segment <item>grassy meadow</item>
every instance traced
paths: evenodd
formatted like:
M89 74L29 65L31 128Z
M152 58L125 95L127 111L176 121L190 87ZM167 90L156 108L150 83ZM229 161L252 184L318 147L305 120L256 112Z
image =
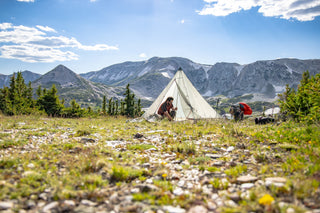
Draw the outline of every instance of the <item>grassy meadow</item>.
M69 119L27 116L19 116L7 117L0 114L0 203L9 203L10 208L0 206L0 210L23 211L42 211L46 207L49 212L74 211L80 205L93 207L106 212L156 212L159 208L166 212L166 206L177 207L186 211L199 204L210 212L304 212L320 208L320 124L307 125L290 121L276 124L255 125L253 119L247 119L241 122L218 120L191 122L173 122L163 121L152 123L137 119L132 120L122 117L108 117ZM131 198L127 205L122 205L124 196ZM242 176L255 178L253 180L241 181ZM49 203L55 203L54 207L48 208ZM68 207L65 201L72 201ZM85 204L85 200L94 204Z

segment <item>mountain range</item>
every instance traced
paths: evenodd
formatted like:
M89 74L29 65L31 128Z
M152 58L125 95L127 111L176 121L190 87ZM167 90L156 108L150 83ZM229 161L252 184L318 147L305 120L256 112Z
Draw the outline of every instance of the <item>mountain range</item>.
M23 79L24 77L25 84L29 84L27 83L32 82L41 77L41 74L34 73L26 70L22 72ZM7 75L0 74L0 88L4 88L2 87L7 86L7 88L10 84L10 79L12 78L13 74Z
M165 87L176 72L180 66L187 76L199 92L206 98L221 95L231 98L248 94L257 94L264 99L274 100L277 94L284 92L286 84L296 89L301 79L302 73L307 70L313 75L320 73L320 59L305 60L293 59L282 59L259 61L245 65L241 65L237 63L217 63L213 65L208 65L197 63L185 58L177 57L161 58L156 56L145 61L131 62L121 63L109 66L98 71L90 72L79 75L61 64L44 75L35 74L29 71L22 72L25 82L32 81L32 85L35 89L40 85L43 87L48 88L55 84L59 92L60 97L68 101L74 98L82 103L101 102L103 95L119 99L123 98L124 88L128 83L138 98L151 101L155 99ZM10 76L0 75L0 87L7 86L10 81Z
M188 59L178 57L164 58L154 57L146 61L138 62L126 62L107 67L95 72L90 72L80 75L88 80L114 86L123 86L130 83L132 89L138 92L141 97L152 100L156 98L174 75L180 66L192 83L203 96L210 97L219 95L223 95L231 98L242 95L255 93L262 94L268 98L275 98L277 93L283 93L287 84L291 87L296 88L300 81L302 73L307 70L313 75L320 72L320 59L310 60L288 59L283 59L259 61L245 65L241 65L236 63L217 63L214 65L207 65L196 63Z

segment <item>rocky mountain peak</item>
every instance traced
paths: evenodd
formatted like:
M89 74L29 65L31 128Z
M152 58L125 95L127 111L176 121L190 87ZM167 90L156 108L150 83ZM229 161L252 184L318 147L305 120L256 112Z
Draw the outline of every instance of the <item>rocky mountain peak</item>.
M54 84L59 85L62 87L67 87L80 83L80 82L82 78L77 74L65 66L63 65L58 65L57 67L40 77L39 79L34 82L34 85L39 85L37 84L45 85L50 84L50 85Z

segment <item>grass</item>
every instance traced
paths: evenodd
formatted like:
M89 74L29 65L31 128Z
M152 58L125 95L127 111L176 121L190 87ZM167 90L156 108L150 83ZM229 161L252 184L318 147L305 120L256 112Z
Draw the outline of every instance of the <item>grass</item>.
M288 180L284 187L277 188L273 187L257 186L250 190L248 196L241 197L238 207L232 208L225 206L219 207L219 212L264 212L266 207L258 202L266 193L273 197L275 202L269 206L271 212L284 212L290 207L299 212L304 210L301 204L311 199L316 204L320 203L320 129L319 124L309 125L301 123L286 122L279 125L256 125L250 120L236 123L232 121L200 121L196 123L188 122L165 122L151 123L143 121L138 123L126 122L126 118L91 118L69 119L21 116L7 117L0 115L0 201L15 199L18 203L30 199L37 200L43 191L50 190L50 199L60 201L67 199L87 199L95 201L102 201L108 198L108 188L129 188L138 183L143 183L151 178L159 190L146 193L133 193L133 200L137 202L145 202L151 205L179 205L186 208L192 206L194 200L208 200L197 188L191 188L188 195L175 196L171 195L177 186L178 181L171 178L175 172L198 170L200 177L204 172L208 173L209 184L215 191L226 190L234 184L237 178L242 175L253 175L263 180L267 177L279 176L284 177ZM223 161L222 166L217 167L213 158L205 157L207 153L224 155L217 161ZM127 142L113 149L107 146L105 142L110 140ZM179 161L183 170L175 171L167 165L174 161ZM297 199L287 207L279 206L279 202L288 198ZM225 149L231 146L237 147L238 144L244 144L246 148L238 148L224 156ZM88 136L96 141L91 143L79 143L80 138ZM134 135L138 133L145 135L143 139L135 140ZM156 148L151 158L147 150ZM153 136L158 137L158 142L153 141ZM24 205L19 204L17 211ZM143 169L142 164L149 165ZM223 174L223 177L213 176ZM230 164L233 160L236 164Z

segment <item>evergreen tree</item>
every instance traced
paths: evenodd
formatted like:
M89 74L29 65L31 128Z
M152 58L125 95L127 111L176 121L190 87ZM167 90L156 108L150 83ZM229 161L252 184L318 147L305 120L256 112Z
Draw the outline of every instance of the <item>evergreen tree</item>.
M119 102L120 101L116 100L115 105L115 115L118 115L119 113Z
M138 102L136 106L136 110L135 115L137 116L141 116L142 112L141 109L142 111L141 103L141 99L138 99Z
M12 112L12 106L11 101L9 97L10 92L8 87L4 87L3 89L0 89L0 111L6 115L13 115Z
M74 100L76 99L73 99L70 103L70 107L66 108L64 108L63 113L64 117L83 117L85 114L85 110L81 108L79 104Z
M125 98L124 100L125 104L125 108L124 112L126 116L130 117L134 117L134 94L131 94L131 92L129 86L130 86L129 83L126 87Z
M112 115L112 98L110 98L108 102L108 115Z
M41 97L43 93L41 92L43 92L41 86L42 85L39 85L36 91L36 95L37 95L39 99L40 95Z
M125 102L122 100L120 103L120 115L125 115Z
M49 116L60 116L63 106L60 102L59 98L57 94L57 90L54 84L53 84L51 89L48 91L47 92L44 88L42 96L37 100L37 103L40 109L45 111Z
M21 72L16 73L18 74L13 74L10 80L10 88L6 87L2 89L1 90L0 100L1 104L0 109L4 114L8 115L12 115L29 114L32 112L34 105L34 101L32 97L32 89L30 81L28 86L26 85Z
M115 115L115 101L112 101L111 111L111 115Z
M303 73L302 79L298 87L298 90L296 91L287 85L284 93L279 95L279 101L280 107L282 111L287 113L294 118L295 121L319 122L320 118L320 73L310 78L309 71Z
M102 112L105 116L106 114L106 96L103 96L102 108Z

